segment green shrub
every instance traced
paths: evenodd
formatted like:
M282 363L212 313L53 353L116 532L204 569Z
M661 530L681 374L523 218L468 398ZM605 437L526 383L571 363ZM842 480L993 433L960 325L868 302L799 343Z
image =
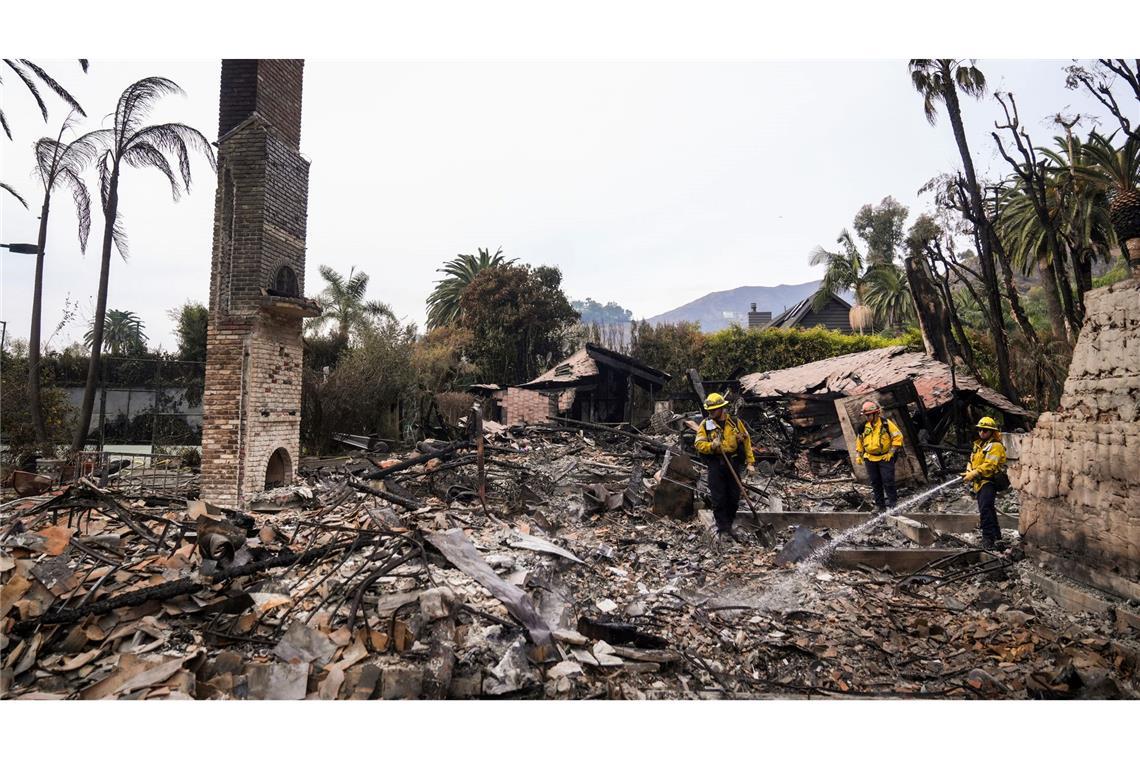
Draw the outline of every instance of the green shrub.
M808 329L788 328L774 328L763 330L746 330L738 326L734 326L706 336L701 371L704 377L715 379L725 378L736 369L741 368L747 373L783 369L841 355L891 346L904 346L912 350L923 351L922 341L917 331L910 331L896 338L887 338L876 335L846 334L818 327Z
M4 351L0 357L0 436L7 447L5 456L14 459L37 450L34 431L31 420L28 385L26 343L17 340L11 350ZM70 439L76 423L76 410L71 404L65 392L55 385L51 371L41 363L41 406L46 432L51 442L62 444ZM53 452L41 452L51 456Z
M334 432L353 434L378 434L384 438L400 438L400 407L416 398L412 353L415 337L414 328L401 326L392 319L359 331L357 343L346 348L335 367L326 374L305 368L302 398L301 437L307 451L314 453L326 451L333 447L330 436Z

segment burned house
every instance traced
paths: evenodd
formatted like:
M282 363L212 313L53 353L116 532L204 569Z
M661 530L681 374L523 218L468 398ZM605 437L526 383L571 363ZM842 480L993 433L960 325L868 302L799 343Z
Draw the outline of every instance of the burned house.
M630 357L588 342L585 347L533 380L502 391L502 422L509 424L520 422L535 422L557 416L564 416L587 422L617 423L646 419L652 414L655 397L670 379L670 375Z
M790 444L820 453L829 452L844 457L852 448L849 440L858 421L858 406L866 399L878 400L886 416L899 424L909 445L905 463L900 463L899 481L925 480L925 458L916 446L920 440L932 448L947 437L969 429L970 419L984 411L997 411L1004 415L1009 425L1033 415L970 376L926 354L895 346L839 356L785 369L742 376L738 384L745 399L745 416L757 416L777 410L790 427Z

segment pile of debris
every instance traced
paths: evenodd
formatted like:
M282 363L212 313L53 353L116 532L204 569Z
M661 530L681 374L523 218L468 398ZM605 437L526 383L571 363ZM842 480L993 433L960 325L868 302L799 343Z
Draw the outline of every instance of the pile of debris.
M302 462L302 482L257 496L244 511L217 508L187 495L130 496L86 479L44 495L7 502L0 517L4 697L18 699L180 698L207 699L583 698L749 698L811 695L1026 698L1136 696L1140 643L1126 616L1067 611L1022 577L1032 570L1015 553L980 552L967 517L973 505L962 493L943 492L914 514L946 529L881 520L837 550L867 551L859 561L801 561L868 502L867 489L847 477L763 476L747 490L758 517L741 510L746 539L726 547L709 541L708 514L702 507L703 467L686 452L684 426L664 424L657 435L555 418L539 426L485 426L484 435L451 443L426 441L403 457L349 456ZM937 559L895 574L883 572L872 551L907 548L939 553ZM1016 511L1015 498L1005 497L1003 510Z

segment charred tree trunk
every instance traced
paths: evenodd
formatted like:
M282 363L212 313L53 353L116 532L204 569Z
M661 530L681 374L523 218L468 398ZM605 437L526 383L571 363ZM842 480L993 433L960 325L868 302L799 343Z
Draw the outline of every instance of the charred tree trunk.
M950 330L950 321L947 313L947 309L926 268L925 262L915 256L908 256L904 261L904 267L914 303L920 329L927 352L939 361L949 364L957 353L955 342Z
M83 450L89 430L100 371L100 363L108 293L111 252L114 240L114 226L116 221L118 197L117 193L118 169L116 164L110 179L110 188L104 208L104 216L105 226L102 245L101 267L92 335L92 341L87 378L76 432L73 441L72 450L77 452Z
M993 244L1002 273L1003 283L1005 287L1006 297L1010 304L1010 310L1014 320L1032 346L1039 349L1041 345L1039 337L1029 320L1021 303L1020 296L1016 288L1011 264L1009 258L1000 242L995 236Z
M1041 285L1045 298L1047 310L1054 335L1059 339L1068 339L1068 333L1066 319L1058 292L1058 286L1055 269L1051 263L1040 257L1036 263L1041 277Z
M39 225L32 309L28 351L28 373L30 413L37 446L43 451L49 444L42 412L40 358L43 279L44 259L50 209L50 191L45 190Z
M1000 390L1011 402L1020 403L1020 397L1011 377L1008 340L1004 327L1000 293L994 263L994 256L991 244L992 235L983 204L980 189L965 134L957 92L952 73L947 66L943 74L944 87L943 94L955 139L962 159L970 203L980 233L979 260L983 277L987 305L994 331L993 335Z
M1053 271L1057 288L1060 294L1066 320L1064 334L1070 346L1074 345L1076 341L1076 336L1079 331L1081 323L1076 311L1071 287L1064 258L1054 239L1054 250L1051 259L1051 267Z

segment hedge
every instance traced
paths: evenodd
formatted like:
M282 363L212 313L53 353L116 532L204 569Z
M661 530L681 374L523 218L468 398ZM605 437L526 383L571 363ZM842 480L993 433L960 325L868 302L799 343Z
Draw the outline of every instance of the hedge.
M923 350L922 339L916 330L894 338L888 338L877 335L846 334L820 327L807 329L791 328L773 328L762 330L746 330L738 326L731 327L706 336L701 371L704 378L723 379L739 367L748 373L783 369L841 355L891 346L904 346L919 351Z

